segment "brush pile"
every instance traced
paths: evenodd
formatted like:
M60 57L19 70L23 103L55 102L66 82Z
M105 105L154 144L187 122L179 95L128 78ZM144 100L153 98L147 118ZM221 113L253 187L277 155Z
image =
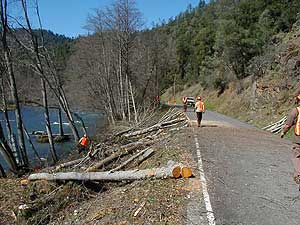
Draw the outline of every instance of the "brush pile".
M94 146L90 146L90 150L86 156L82 158L60 164L54 167L47 169L42 173L31 174L28 178L29 181L40 180L48 180L55 181L59 180L100 181L117 181L143 179L151 177L157 178L180 177L182 164L171 161L164 167L154 168L139 170L136 167L129 170L119 171L122 169L131 165L138 165L143 161L155 154L154 144L163 142L169 137L171 132L188 126L188 119L184 113L175 109L169 109L158 121L154 121L155 115L152 114L138 124L123 131L117 133L113 135L104 142L95 144Z
M278 121L269 125L266 126L262 128L262 129L270 132L276 134L280 133L287 119L286 115L285 117L284 117Z

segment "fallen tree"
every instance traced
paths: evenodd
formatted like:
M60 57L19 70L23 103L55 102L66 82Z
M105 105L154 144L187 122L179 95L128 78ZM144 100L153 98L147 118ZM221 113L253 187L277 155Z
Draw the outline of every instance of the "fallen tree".
M134 155L127 160L123 163L117 167L109 171L112 172L113 172L121 169L134 160L139 157L138 161L142 161L148 157L153 153L154 153L154 150L150 148L147 148Z
M144 146L148 146L153 144L157 141L151 140L149 141L140 141L133 143L127 144L129 145L122 146L120 150L112 154L108 157L102 160L94 165L90 167L85 171L90 172L91 172L95 171L101 167L117 158L127 154L129 154L138 148Z
M170 161L167 167L153 168L152 169L138 170L119 171L115 172L77 172L55 173L52 174L48 173L38 173L30 175L28 178L29 181L42 180L54 181L63 180L91 181L114 181L133 180L137 180L149 178L154 178L158 179L174 177L173 174L173 170L178 168L181 164Z
M173 120L160 123L157 124L151 127L141 130L140 130L127 134L123 135L126 137L131 137L144 134L147 133L161 129L169 128L170 127L175 124L177 124L181 122L185 121L185 118L178 118L180 119L175 119Z

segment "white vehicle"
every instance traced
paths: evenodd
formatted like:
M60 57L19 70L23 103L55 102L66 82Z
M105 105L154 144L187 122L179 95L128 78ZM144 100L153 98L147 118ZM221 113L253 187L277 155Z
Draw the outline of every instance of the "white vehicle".
M195 101L194 97L187 97L187 105L190 106L194 107L195 105Z

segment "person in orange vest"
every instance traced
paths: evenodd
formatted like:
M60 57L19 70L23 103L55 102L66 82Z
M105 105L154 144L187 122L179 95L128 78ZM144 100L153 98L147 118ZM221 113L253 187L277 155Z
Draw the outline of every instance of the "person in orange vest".
M89 139L85 133L84 136L80 138L80 140L78 142L78 152L81 153L81 152L86 150L89 143Z
M286 133L290 130L290 128L294 126L294 132L292 140L293 143L292 148L292 161L294 169L294 173L293 177L294 181L298 184L300 184L300 95L297 95L294 100L294 104L297 106L291 110L287 118L287 120L280 135L282 139ZM300 185L299 187L299 192L300 190Z
M187 110L187 98L185 95L182 99L183 105L183 111L186 112Z
M202 115L205 111L204 102L202 101L202 97L200 96L198 96L196 100L198 101L195 104L195 110L197 117L198 128L199 127L201 127Z

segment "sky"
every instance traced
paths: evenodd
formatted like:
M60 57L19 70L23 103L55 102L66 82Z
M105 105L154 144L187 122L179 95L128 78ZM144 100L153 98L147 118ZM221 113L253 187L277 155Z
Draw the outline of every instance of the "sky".
M114 0L39 0L39 8L43 26L43 28L53 31L55 33L62 34L68 37L76 37L79 35L86 35L87 31L82 27L85 25L88 14L93 12L93 9L98 8L102 8L111 4ZM145 27L150 28L152 23L158 23L163 20L168 21L169 18L173 17L186 10L189 4L193 6L198 5L199 0L136 0L138 9L140 10L143 15L143 19L145 22Z

